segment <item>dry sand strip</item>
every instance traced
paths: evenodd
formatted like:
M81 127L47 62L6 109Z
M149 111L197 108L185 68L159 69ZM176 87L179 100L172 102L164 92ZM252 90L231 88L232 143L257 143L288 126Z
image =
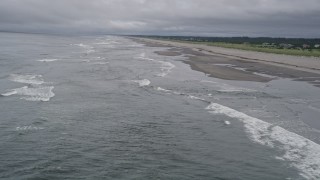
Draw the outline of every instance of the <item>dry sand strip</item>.
M312 57L305 57L295 56L276 54L257 52L225 48L212 46L197 44L185 43L170 41L162 40L158 40L146 38L137 38L141 41L150 42L150 43L159 44L159 46L169 46L186 48L190 48L194 50L200 51L200 52L213 55L217 55L249 61L253 61L267 64L290 68L298 70L320 74L320 58Z

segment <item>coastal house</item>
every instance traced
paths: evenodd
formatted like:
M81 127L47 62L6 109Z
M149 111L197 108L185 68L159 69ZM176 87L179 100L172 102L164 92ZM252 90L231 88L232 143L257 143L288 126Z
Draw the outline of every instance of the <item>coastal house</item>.
M293 47L295 45L290 44L283 43L279 44L279 46L280 48L289 49Z
M261 47L268 48L273 48L277 46L273 43L272 44L270 43L262 43Z
M262 46L263 47L267 47L271 44L269 43L262 43L261 47Z
M307 49L310 48L310 45L306 44L303 44L302 48L303 46L303 49Z

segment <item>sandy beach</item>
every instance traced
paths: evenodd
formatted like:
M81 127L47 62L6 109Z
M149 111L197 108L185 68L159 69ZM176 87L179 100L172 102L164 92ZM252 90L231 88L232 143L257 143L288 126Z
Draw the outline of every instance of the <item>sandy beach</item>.
M144 44L150 47L168 47L168 51L156 51L157 54L167 56L174 56L185 55L189 58L185 62L194 70L202 72L212 77L228 80L250 81L263 82L267 82L277 77L293 79L299 81L306 81L315 86L320 87L320 59L311 57L302 57L265 53L256 52L233 49L202 45L176 42L143 38L132 38L136 41Z

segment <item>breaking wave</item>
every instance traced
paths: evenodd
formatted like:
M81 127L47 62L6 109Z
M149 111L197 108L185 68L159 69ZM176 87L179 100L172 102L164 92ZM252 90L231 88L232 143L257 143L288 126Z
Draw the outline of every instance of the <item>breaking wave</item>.
M277 157L277 159L285 160L291 163L292 166L300 170L300 175L308 179L320 179L320 145L304 137L289 131L285 129L256 118L252 117L228 107L216 103L212 103L206 108L210 113L217 114L222 114L231 118L239 120L243 123L247 133L250 139L255 142L269 147L281 149L284 152L281 157Z
M81 47L85 49L87 54L89 54L95 52L94 47L92 46L81 43L79 44L71 44L73 45Z
M16 127L16 131L25 131L36 130L40 130L45 129L43 127L29 126L20 126L22 127L18 126L20 127Z
M138 83L140 87L142 87L150 85L151 83L148 79L144 79L142 80L135 80L132 82Z
M172 69L176 67L175 65L169 62L158 60L154 60L156 59L149 58L145 56L145 53L142 53L136 58L140 59L156 62L161 64L162 65L160 69L161 69L161 73L157 74L157 76L162 77L164 77L170 73Z
M15 74L11 74L9 79L12 81L21 83L30 84L34 84L39 85L44 83L43 78L42 80L42 75L27 75Z
M51 62L58 61L58 59L41 59L36 61L43 62Z
M54 86L43 86L44 82L41 75L29 75L11 74L9 79L12 81L25 84L28 84L28 86L24 86L20 88L17 88L13 89L1 94L1 95L6 97L14 95L18 95L22 97L20 98L29 101L48 101L53 97L56 95L53 92Z
M22 96L21 99L24 99L28 101L48 101L53 97L56 95L51 91L55 88L52 86L45 87L37 86L31 87L25 86L23 87L14 89L3 94L1 95L5 96L18 95Z
M214 103L201 98L187 94L174 91L159 87L155 89L161 92L178 95L182 95L187 97L191 99L199 100L205 102L209 104L205 109L210 113L215 114L221 114L240 121L244 124L245 130L248 136L252 141L271 148L275 148L279 149L283 152L281 156L275 158L289 162L291 166L297 168L300 172L301 176L307 179L320 179L320 145L306 138L295 133L289 131L279 126L269 123L257 118L252 117L244 113L238 111L229 107L224 106L217 103ZM229 121L224 121L224 125L229 125L232 123Z

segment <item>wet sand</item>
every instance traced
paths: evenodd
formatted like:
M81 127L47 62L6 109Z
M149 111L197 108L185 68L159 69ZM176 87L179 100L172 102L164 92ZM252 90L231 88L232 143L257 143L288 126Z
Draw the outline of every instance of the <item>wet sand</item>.
M248 81L267 82L278 77L285 78L289 78L298 81L305 81L315 86L320 87L320 58L304 57L299 57L284 55L272 54L246 51L202 45L194 44L182 43L141 38L132 38L137 42L145 44L146 46L157 47L168 47L168 51L156 51L155 53L165 56L176 56L183 55L188 57L185 63L190 65L190 67L194 70L202 72L212 77L228 80Z

